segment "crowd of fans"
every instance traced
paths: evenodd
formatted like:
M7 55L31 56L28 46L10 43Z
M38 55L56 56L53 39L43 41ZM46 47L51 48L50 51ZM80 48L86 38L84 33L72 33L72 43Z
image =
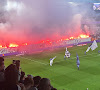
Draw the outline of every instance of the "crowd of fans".
M16 50L12 48L0 48L0 54L4 54L16 52Z
M55 87L54 89L52 85L51 87L50 80L47 78L42 78L39 76L32 77L34 76L31 75L27 75L26 77L25 72L22 71L20 67L20 61L18 60L13 60L13 63L9 65L9 66L5 68L4 62L4 58L2 57L0 57L0 90L57 90Z

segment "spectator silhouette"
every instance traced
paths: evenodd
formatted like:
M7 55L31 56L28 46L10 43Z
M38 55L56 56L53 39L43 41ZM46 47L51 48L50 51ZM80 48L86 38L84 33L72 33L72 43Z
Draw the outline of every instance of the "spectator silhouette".
M24 84L25 76L25 72L22 71L21 74L20 81L19 82Z
M50 80L47 78L42 78L40 81L38 88L38 90L51 90L52 86L51 88Z
M4 80L4 67L5 69L4 62L4 58L2 57L0 57L0 82L3 82Z
M17 68L18 72L18 81L20 81L21 73L20 69L21 71L20 64L20 60L14 60L17 62L15 64Z
M11 64L5 69L5 79L4 90L21 90L21 87L19 86L18 79L18 70L15 65Z
M25 77L24 83L25 89L28 90L33 86L34 86L34 82L32 78L28 77L26 79Z
M56 88L52 88L51 90L58 90Z
M41 79L41 77L40 76L36 76L33 78L34 82L34 87L37 87L38 86Z
M38 90L37 87L38 86L41 79L41 77L40 76L36 76L33 78L34 84L35 85L28 90Z
M4 76L4 68L5 70L4 62L4 58L2 57L0 57L0 90L4 89L3 88L3 84L5 79Z

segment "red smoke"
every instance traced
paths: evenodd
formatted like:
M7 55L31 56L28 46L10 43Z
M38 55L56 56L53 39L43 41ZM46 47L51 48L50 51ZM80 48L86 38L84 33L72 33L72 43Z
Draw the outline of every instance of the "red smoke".
M37 44L45 43L47 46L47 44L50 45L53 43L51 42L60 42L64 40L67 40L81 38L88 38L89 36L90 35L80 34L79 36L75 37L74 36L67 38L63 38L56 40L52 40L46 39L48 40L42 40L38 42L35 43L34 44L38 43ZM16 42L16 43L9 42L8 44L4 43L2 44L1 42L0 47L1 48L14 47L22 46L32 44L34 43L30 43L20 43Z

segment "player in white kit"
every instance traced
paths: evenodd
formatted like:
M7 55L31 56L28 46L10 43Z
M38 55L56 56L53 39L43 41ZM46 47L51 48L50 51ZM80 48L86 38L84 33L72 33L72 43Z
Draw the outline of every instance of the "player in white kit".
M52 58L50 58L50 66L52 66L53 62L53 61L56 57L56 56Z

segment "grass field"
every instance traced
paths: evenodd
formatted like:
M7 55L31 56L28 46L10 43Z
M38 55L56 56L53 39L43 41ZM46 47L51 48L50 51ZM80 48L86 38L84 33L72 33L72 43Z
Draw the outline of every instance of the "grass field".
M59 90L86 90L87 87L88 89L89 90L100 90L100 53L99 55L98 50L100 50L100 43L98 43L98 48L96 50L92 51L90 50L85 56L84 53L89 45L89 44L85 46L75 46L67 49L69 50L71 54L71 58L69 59L64 60L64 58L65 48L63 48L52 50L41 52L37 54L26 55L22 56L11 56L5 57L5 65L7 66L12 63L12 60L15 59L20 59L21 63L22 70L25 71L26 75L28 74L32 74L33 76L40 75L38 76L49 78L51 81L51 85L58 89ZM76 52L77 52L79 57L80 63L80 70L77 69L76 60ZM56 56L57 56L52 67L49 64L49 59L55 56Z

